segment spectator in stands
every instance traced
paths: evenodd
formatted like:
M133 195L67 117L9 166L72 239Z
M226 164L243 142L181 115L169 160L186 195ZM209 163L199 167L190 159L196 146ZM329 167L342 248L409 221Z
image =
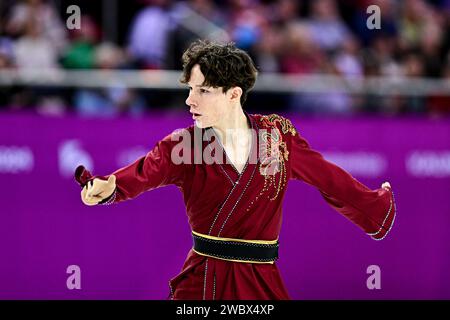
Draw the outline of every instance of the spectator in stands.
M100 37L100 29L94 20L90 16L84 15L81 18L81 28L72 30L71 33L71 42L62 60L62 63L65 68L72 69L90 69L94 67L95 63L95 47L97 44Z
M428 36L427 32L429 32L431 27L432 29L439 28L435 21L438 15L434 13L434 8L423 0L407 0L403 2L403 4L400 19L399 37L398 37L400 49L405 52L416 49L421 46L421 41L424 37ZM436 34L435 30L431 31Z
M174 27L170 33L166 61L166 67L169 69L182 69L182 65L180 57L182 54L192 42L200 38L209 38L217 40L229 41L231 39L224 29L226 27L227 19L226 15L222 13L212 0L187 0L189 1L176 2L171 9L170 14L174 23Z
M442 68L445 64L444 62L445 56L442 56L442 52L441 50L443 43L443 29L441 25L444 24L439 21L441 17L437 12L433 12L436 14L436 19L430 20L426 23L424 27L424 32L421 34L419 46L420 44L421 57L424 61L424 68L425 66L424 75L430 77L436 78L441 76Z
M402 57L401 55L396 58L397 47L397 43L396 39L390 36L381 34L375 38L368 49L376 60L379 67L379 75L383 76L387 76L392 78L402 76L401 65L401 61L399 61Z
M81 89L75 94L74 103L76 111L82 116L93 117L109 117L123 114L127 114L135 116L140 115L145 111L145 102L132 90L126 87L124 83L117 83L112 86L100 89ZM125 54L122 49L110 43L103 43L96 48L95 55L95 67L105 70L118 69L125 63Z
M311 30L305 23L293 22L287 26L283 35L283 43L282 54L280 58L281 72L289 74L310 74L319 71L322 62L324 58L323 52L321 52L313 40Z
M299 14L300 11L299 6L299 1L295 0L280 0L275 3L275 7L268 14L271 22L282 27L287 25L292 22L298 21L300 17Z
M9 37L3 36L2 21L0 21L0 72L3 69L9 69L13 67L13 45L12 41ZM8 104L10 97L13 93L11 86L0 86L0 109Z
M255 54L254 47L260 40L262 29L268 22L264 14L263 7L257 1L245 0L228 0L229 5L229 9L227 13L228 17L228 25L227 29L232 39L236 44L236 46L248 52L252 57Z
M419 78L425 76L425 68L424 61L419 53L411 52L405 58L402 65L403 71L405 76L409 78ZM404 105L400 106L402 107L401 112L416 113L421 113L425 112L425 101L423 96L412 95L404 98Z
M12 9L7 24L6 29L8 33L16 37L19 37L29 32L29 20L34 19L33 23L48 43L52 44L54 50L59 54L64 50L67 43L67 36L65 27L53 6L45 0L24 0L18 2Z
M131 25L131 29L129 39L128 49L131 55L136 59L139 66L146 69L165 69L168 46L169 36L175 25L174 24L169 11L171 0L147 0L148 6L138 13Z
M383 76L385 84L411 77L447 77L446 61L450 46L450 1L407 0L402 2L391 0L368 0L339 2L335 0L230 0L226 1L208 0L138 0L148 5L134 16L131 25L125 12L118 17L118 26L129 26L125 57L110 53L124 50L103 45L97 50L102 19L97 11L84 11L81 30L71 30L71 41L67 46L66 29L51 0L8 0L0 6L0 69L14 67L26 70L36 68L59 68L61 64L67 69L90 69L98 67L97 52L107 52L114 62L102 68L113 69L132 66L141 69L181 69L179 57L189 43L198 38L209 38L217 40L220 33L224 41L234 40L239 47L249 52L256 62L260 72L279 72L296 75L327 74L342 76L343 80L356 77ZM117 106L122 106L126 113L141 108L129 108L139 99L119 85L111 94L107 90L65 90L58 88L51 92L50 103L46 100L44 105L56 105L58 95L65 96L67 101L74 99L72 93L76 92L76 101L81 101L79 93L89 93L103 106L93 108L92 114L119 113ZM291 99L291 106L300 111L344 113L351 112L354 101L344 94L330 88L330 93L321 96L304 93L291 97L279 94L275 104L283 108L285 99ZM395 114L406 112L422 112L430 108L416 97L407 98L403 95L365 94L361 95L360 111ZM44 97L45 90L26 87L6 96L2 101L15 101L13 105L37 105ZM370 4L380 7L381 30L369 30L366 24L369 14L365 11ZM260 102L271 103L261 92L249 101L249 109ZM148 91L146 97L150 101L161 96L161 92ZM127 30L120 30L123 35Z
M428 97L427 102L427 111L431 116L435 117L439 117L444 116L450 114L450 97L447 92L442 89L440 91L436 92ZM447 58L446 64L442 71L442 76L445 81L450 85L450 53Z
M259 72L280 72L280 63L279 58L281 54L281 49L283 45L283 39L279 36L282 32L279 27L273 26L267 26L260 31L262 31L260 41L256 44L255 49L255 59L259 68Z
M326 55L313 41L309 25L296 22L289 25L287 30L281 63L282 72L299 75L309 75L317 73L330 73L335 75L339 74L334 64L330 62ZM306 92L293 94L289 103L289 107L294 110L305 113L314 114L326 113L341 114L346 114L351 110L352 106L348 97L338 89L330 87L326 95L320 93Z
M393 39L398 36L398 23L399 9L398 2L394 0L362 0L360 1L355 1L354 4L356 8L353 18L350 22L363 46L367 47L371 45L375 38L384 37ZM380 29L369 29L367 26L367 22L369 17L369 13L367 13L367 8L373 5L377 6L380 10L378 11L380 20ZM371 10L370 15L375 14Z
M339 73L345 77L353 79L360 79L364 76L363 69L359 55L361 49L358 41L354 36L350 36L343 42L340 50L336 54L334 59L334 63Z
M311 11L310 18L308 22L311 30L312 40L322 49L328 52L331 52L337 49L346 39L350 35L350 31L340 16L337 7L335 0L316 0L310 2L311 6Z
M42 27L34 17L30 17L26 24L24 35L19 38L16 42L14 52L16 67L25 69L30 68L59 68L58 60L59 56L56 48L49 38L45 37L43 32Z
M12 68L13 64L13 44L12 40L6 37L0 37L0 69Z

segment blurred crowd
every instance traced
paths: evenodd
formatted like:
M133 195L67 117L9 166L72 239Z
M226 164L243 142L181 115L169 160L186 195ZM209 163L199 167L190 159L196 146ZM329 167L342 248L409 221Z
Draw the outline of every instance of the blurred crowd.
M386 76L391 78L418 77L450 80L450 0L407 0L403 1L389 0L216 0L142 0L116 1L118 8L117 20L118 36L112 37L107 33L101 12L79 0L81 14L81 29L68 30L66 7L77 2L42 0L1 0L0 5L0 69L60 68L65 69L165 69L181 70L181 53L194 39L207 38L233 41L253 57L260 72L277 72L283 74L330 74L354 81L371 76ZM183 104L185 92L177 93L154 90L133 90L122 84L107 88L0 86L0 107L12 110L34 108L43 113L52 114L76 113L89 116L113 116L119 114L140 115L148 110L163 108L184 108ZM255 93L249 98L247 107L251 110L267 109L315 114L352 115L361 113L396 114L416 113L436 115L450 114L450 96L437 92L427 96L351 94L330 88L328 93L303 93L283 94ZM369 15L366 11L371 4L380 8L381 29L369 29L366 24Z

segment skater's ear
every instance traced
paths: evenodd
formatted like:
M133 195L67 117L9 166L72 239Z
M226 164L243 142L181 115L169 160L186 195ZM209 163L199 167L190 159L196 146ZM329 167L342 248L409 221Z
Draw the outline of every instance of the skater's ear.
M227 91L227 95L229 98L231 102L240 102L240 98L241 98L243 91L241 87L236 86L231 88Z

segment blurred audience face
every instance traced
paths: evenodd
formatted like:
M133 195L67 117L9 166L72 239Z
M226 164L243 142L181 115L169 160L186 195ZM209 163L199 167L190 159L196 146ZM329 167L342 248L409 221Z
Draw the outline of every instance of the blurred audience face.
M290 52L299 55L308 55L316 50L316 47L313 42L311 37L311 33L309 29L306 25L299 23L294 23L289 25L287 29L286 38L286 43L288 48Z
M410 77L414 77L423 76L424 74L424 66L423 61L419 55L413 54L411 54L406 57L404 64L404 71L406 76Z
M124 53L120 48L113 44L109 43L103 43L97 47L95 51L95 62L97 67L103 69L114 69L119 67L124 61Z
M335 19L338 15L336 4L334 0L316 0L312 2L312 16L321 19L326 20L330 20Z
M36 20L37 19L32 17L30 18L29 18L26 24L25 33L25 35L31 38L36 39L42 36L43 29L41 24Z
M7 58L7 57L0 53L0 69L9 67L9 62Z
M46 1L40 0L28 0L26 1L29 5L33 6L37 6L44 3Z
M420 43L423 51L426 53L432 54L436 52L440 47L442 39L442 30L437 24L430 21L430 22L426 23L423 33L422 32Z
M342 51L349 54L355 55L358 53L360 46L358 40L354 37L351 36L346 38L342 45Z
M84 15L82 16L81 17L81 28L79 29L74 29L72 33L75 39L91 43L96 43L100 37L99 32L99 28L95 22L90 16Z
M411 21L421 21L429 15L430 11L428 5L422 0L406 0L403 5L404 5L404 9L403 11L405 18L406 18Z
M278 17L281 21L285 21L286 22L294 19L297 18L298 10L298 1L292 0L282 0L277 3L278 12Z

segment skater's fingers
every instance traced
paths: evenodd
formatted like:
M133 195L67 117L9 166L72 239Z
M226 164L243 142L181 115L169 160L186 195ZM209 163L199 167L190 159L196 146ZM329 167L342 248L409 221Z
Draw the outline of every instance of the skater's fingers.
M98 201L99 201L103 200L105 192L103 191L98 192L100 193L93 193L91 196L91 198L96 199Z
M88 197L87 193L88 187L87 185L82 189L81 194L81 199L84 204L87 205L91 206L97 204L99 200L93 197Z
M92 187L93 183L92 179L90 182L89 180L86 184L83 188L83 189L85 188L87 193L88 192L89 192Z
M82 200L84 204L89 205L96 205L105 198L106 198L108 194L111 194L115 187L115 182L116 178L113 174L107 179L109 180L104 180L97 178L89 181L82 190L81 195Z
M92 181L91 181L87 183L86 188L87 192L86 190L86 196L87 198L91 198L92 196L92 190L94 189Z
M92 198L92 196L97 195L105 191L108 187L108 182L107 180L95 179L93 185L89 191L91 193L89 194Z
M107 179L109 180L95 179L92 188L90 188L88 192L88 196L92 197L97 195L98 196L103 196L106 194L111 194L113 190L114 190L116 186L115 184L116 176L112 175Z
M93 206L98 204L99 200L95 198L90 198L92 199L88 199L84 201L84 204L89 206Z
M87 197L91 199L94 195L98 195L99 193L103 192L107 183L108 182L97 178L92 180L88 183L89 187L88 185Z

